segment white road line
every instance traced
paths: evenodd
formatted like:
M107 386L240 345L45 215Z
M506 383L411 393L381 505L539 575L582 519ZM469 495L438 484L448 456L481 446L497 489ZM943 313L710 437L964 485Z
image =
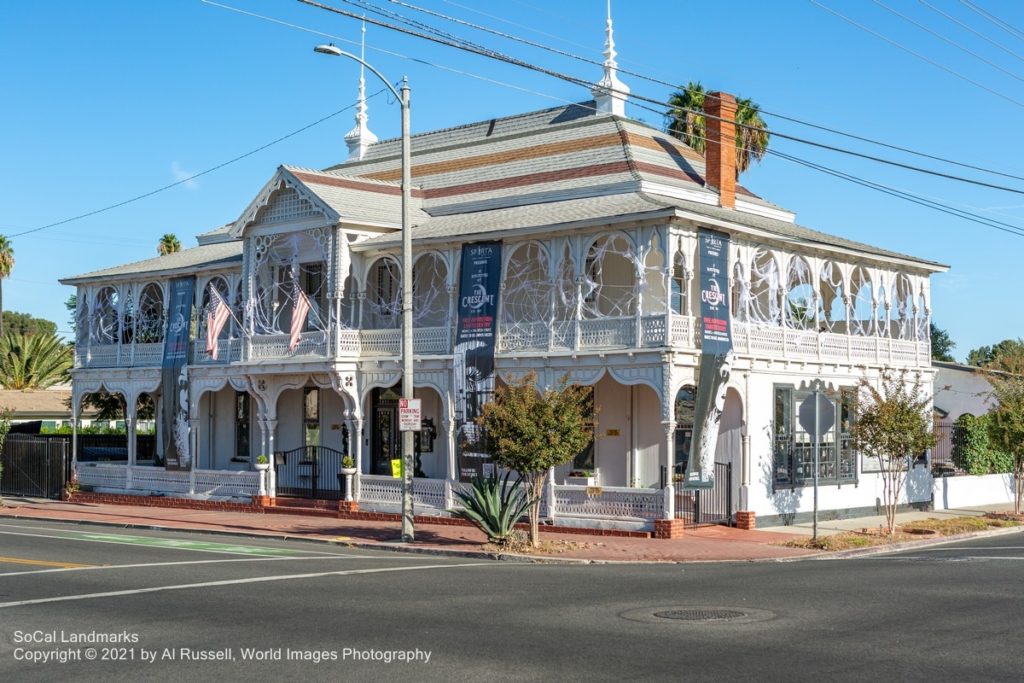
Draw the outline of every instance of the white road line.
M954 552L958 551L971 550L971 548L938 547L937 547L933 548L921 548L915 552ZM1024 550L1024 546L987 546L983 548L979 548L987 551L992 550Z
M494 566L494 562L478 562L476 563L420 565L415 566L349 570L303 574L246 578L154 587L97 593L64 596L0 603L0 609L51 603L115 597L150 593L256 583L339 576L438 569L446 569L483 566Z
M300 561L338 559L391 559L391 556L372 556L332 554L320 556L286 557L252 557L232 559L206 560L110 565L100 565L84 567L73 567L0 573L0 578L12 576L33 575L47 573L55 573L123 569L211 564L251 562L288 561Z
M0 535L6 535L23 536L35 538L47 538L60 540L97 543L105 543L130 546L157 549L237 555L242 555L268 558L280 555L260 555L253 553L241 553L223 549L207 549L191 547L176 547L164 545L147 545L129 541L121 541L92 538L77 538L73 536L63 536L32 533L25 533L5 531L0 531ZM319 552L296 549L295 552L309 554ZM329 556L333 553L322 552L322 556ZM159 541L161 537L146 537ZM267 548L271 550L278 551L283 549L275 548ZM77 533L69 530L68 533ZM88 532L76 532L84 534ZM251 546L257 548L260 546Z

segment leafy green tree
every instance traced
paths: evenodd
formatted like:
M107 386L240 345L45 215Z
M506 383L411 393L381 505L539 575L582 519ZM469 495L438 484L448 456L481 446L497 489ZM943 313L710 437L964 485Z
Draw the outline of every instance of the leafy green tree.
M952 352L956 344L950 337L947 331L939 328L932 322L930 324L931 356L933 360L945 362L955 362Z
M1020 339L1005 339L992 346L985 345L969 351L967 357L967 364L981 367L985 367L991 364L993 360L997 355L1009 353L1013 354L1024 352L1024 340Z
M56 334L42 334L26 335L16 332L8 332L0 341L0 384L9 389L43 389L67 380L72 363L72 351Z
M557 388L538 391L535 373L531 372L520 379L497 389L494 400L485 405L478 422L487 432L494 462L500 467L516 471L524 483L529 501L530 543L535 548L539 543L540 503L548 470L571 460L586 447L592 437L590 391L577 384L568 384L564 378Z
M988 430L991 443L1012 457L1015 486L1014 509L1016 514L1020 514L1024 497L1024 341L1018 340L1000 348L986 365L986 377L991 387L991 395L997 405L989 414Z
M182 245L176 236L172 233L166 233L159 239L157 250L159 255L164 256L181 251Z
M0 235L0 337L3 333L2 298L2 281L11 275L15 262L13 246L8 238L4 235Z
M11 311L3 311L2 315L3 319L3 330L7 332L12 332L27 335L38 334L55 335L57 332L57 326L54 322L44 319L35 317L29 314Z
M683 88L671 94L669 98L670 109L666 114L666 132L682 141L702 155L706 152L706 123L703 111L706 90L701 83L691 81ZM749 98L737 98L736 124L736 177L749 168L753 161L759 162L767 152L771 135L759 112L759 106Z
M905 370L897 372L887 369L882 371L879 389L866 378L861 378L856 406L856 419L851 428L851 433L858 451L879 461L883 484L883 505L890 535L894 533L897 504L913 459L935 445L930 409L931 397L926 390L919 372L911 375Z

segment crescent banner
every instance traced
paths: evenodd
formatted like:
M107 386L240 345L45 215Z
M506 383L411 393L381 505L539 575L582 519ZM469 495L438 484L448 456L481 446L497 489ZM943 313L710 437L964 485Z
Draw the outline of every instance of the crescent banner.
M494 358L501 262L502 242L463 244L460 267L458 318L454 354L454 384L456 403L457 435L457 447L459 455L459 479L464 482L490 474L493 468L487 448L485 434L475 422L485 404L494 396Z
M683 489L704 489L714 487L714 468L720 421L724 405L726 385L730 375L732 362L732 346L729 301L729 278L728 259L730 239L728 234L701 229L699 233L700 331L701 351L690 455L683 484Z
M162 364L161 396L163 427L163 450L166 469L188 470L193 466L189 447L189 437L190 429L188 417L189 390L187 368L194 290L194 278L175 278L170 281L168 310Z

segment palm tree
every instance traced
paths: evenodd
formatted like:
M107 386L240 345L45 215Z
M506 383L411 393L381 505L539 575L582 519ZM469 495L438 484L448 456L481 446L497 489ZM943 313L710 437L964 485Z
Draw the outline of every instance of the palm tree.
M19 333L9 333L0 340L0 382L5 388L17 390L28 389L44 389L67 379L72 363L72 349L55 334L41 333L26 335Z
M669 99L670 110L666 114L666 132L681 140L703 156L706 148L706 129L703 108L706 91L700 82L689 82L685 87L673 93ZM748 98L737 98L736 173L738 178L740 174L748 169L753 161L760 161L768 150L770 133L760 115L758 105Z
M3 310L2 301L2 280L10 276L15 263L13 247L10 241L6 236L0 235L0 335L3 334L2 314Z
M166 233L159 239L157 250L159 255L163 256L181 251L181 244L177 237L172 233Z

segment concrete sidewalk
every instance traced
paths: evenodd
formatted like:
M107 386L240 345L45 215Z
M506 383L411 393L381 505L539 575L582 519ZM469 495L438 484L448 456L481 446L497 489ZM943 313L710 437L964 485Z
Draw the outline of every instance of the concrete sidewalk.
M989 512L1012 512L1012 507L1005 504L996 504L969 508L929 511L912 511L896 513L896 525L928 519L951 519L961 517L981 516ZM826 536L847 531L858 531L864 529L874 530L887 525L886 519L883 515L824 521L818 520L818 536ZM767 527L761 530L767 532L793 534L805 536L811 536L813 532L813 524L809 521L783 526Z
M400 528L397 522L342 519L320 516L228 512L84 502L65 502L41 499L5 498L0 517L75 522L117 526L123 528L167 529L304 540L439 553L495 553L484 546L485 536L474 527L447 525L417 524L416 541L411 547L400 542ZM769 529L749 531L721 526L711 526L685 530L684 538L667 540L557 533L542 533L541 540L546 549L536 557L550 560L571 559L575 560L641 562L745 561L774 560L824 554L817 551L782 546L787 541L812 532L809 523ZM819 535L847 530L877 527L884 517L869 517L819 523ZM952 517L983 514L1006 506L921 513L911 512L898 515L898 523L933 517Z

